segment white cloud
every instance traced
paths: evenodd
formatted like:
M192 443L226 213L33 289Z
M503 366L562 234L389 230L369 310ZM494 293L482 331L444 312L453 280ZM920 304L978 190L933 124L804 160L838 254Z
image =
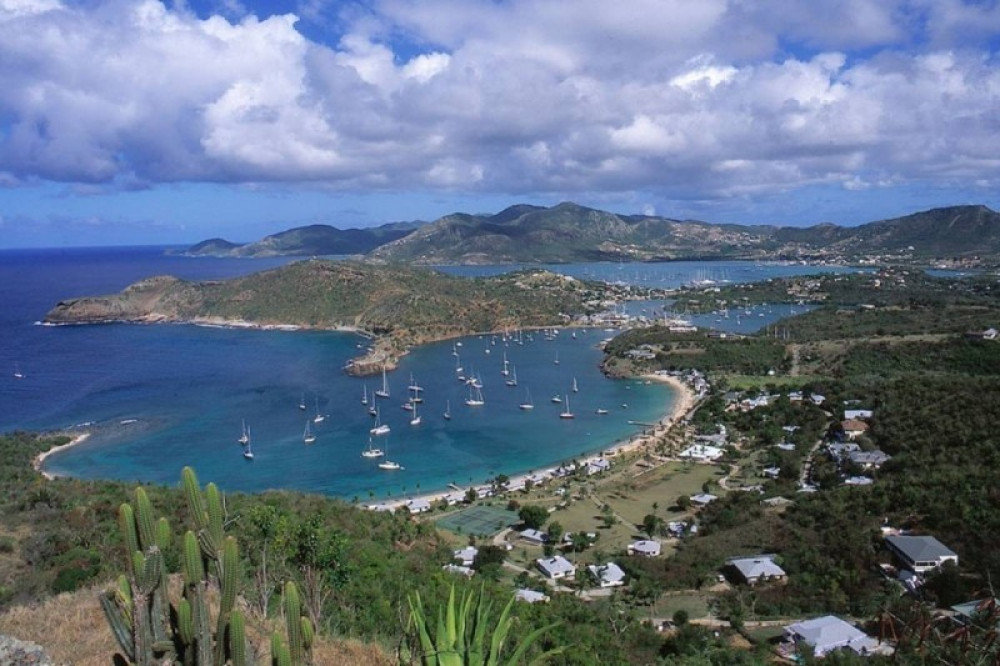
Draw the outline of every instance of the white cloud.
M202 17L152 1L114 0L65 7L54 0L0 0L0 144L0 172L19 182L36 179L99 184L186 181L264 182L307 181L345 188L446 188L509 193L653 191L706 198L833 183L848 189L929 179L995 183L1000 179L1000 136L994 118L1000 103L998 56L977 46L1000 26L995 7L952 0L830 0L818 3L639 0L624 5L595 0L567 3L550 0L384 0L365 10L342 11L332 46L307 40L293 15L256 18L239 2L226 2L227 16ZM331 21L333 9L315 0L301 4L307 15ZM971 36L961 50L945 39L939 24Z

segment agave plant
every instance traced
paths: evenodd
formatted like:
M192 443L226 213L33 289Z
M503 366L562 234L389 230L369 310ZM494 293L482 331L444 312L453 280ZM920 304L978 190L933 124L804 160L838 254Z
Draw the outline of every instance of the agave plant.
M447 607L438 609L436 624L433 631L418 592L408 596L412 627L420 646L419 661L425 666L512 666L521 662L530 646L543 634L553 628L557 623L538 628L529 634L505 657L504 648L514 622L510 614L514 601L513 595L494 623L492 616L492 602L486 598L482 588L478 595L466 589L456 606L454 585L451 586ZM545 652L534 658L530 664L542 664L546 658L562 652L562 647Z

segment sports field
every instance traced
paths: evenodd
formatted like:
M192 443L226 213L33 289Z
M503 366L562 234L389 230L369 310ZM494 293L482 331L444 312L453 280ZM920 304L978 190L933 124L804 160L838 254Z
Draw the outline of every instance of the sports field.
M440 527L459 534L471 535L493 535L510 526L520 522L516 513L501 508L489 506L472 506L459 512L442 517L435 523Z

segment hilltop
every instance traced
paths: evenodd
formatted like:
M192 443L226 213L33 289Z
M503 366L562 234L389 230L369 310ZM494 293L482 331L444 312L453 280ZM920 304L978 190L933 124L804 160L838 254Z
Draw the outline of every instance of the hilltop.
M566 202L549 208L521 205L513 206L495 215L452 214L419 228L413 233L374 249L369 255L373 260L404 261L426 264L552 263L609 260L656 261L686 259L801 259L845 261L869 258L904 260L927 260L944 257L1000 257L1000 214L984 206L959 206L929 210L898 218L873 222L856 227L822 224L804 228L718 224L645 215L619 215Z
M354 371L362 374L380 370L383 364L394 365L397 356L411 345L478 332L566 324L572 316L595 311L605 299L618 297L623 289L598 283L590 283L541 271L524 271L488 278L461 278L423 269L313 259L297 262L275 269L224 281L190 282L169 276L152 277L133 284L114 295L79 298L60 302L44 318L50 324L100 323L121 321L141 323L186 322L217 325L358 330L379 337L374 351L354 365Z
M319 224L294 228L268 236L258 241L245 244L234 243L220 238L206 240L192 246L181 254L189 256L219 256L242 257L351 255L366 253L383 244L404 237L420 226L422 222L402 222L387 224L372 228L343 230L329 225Z

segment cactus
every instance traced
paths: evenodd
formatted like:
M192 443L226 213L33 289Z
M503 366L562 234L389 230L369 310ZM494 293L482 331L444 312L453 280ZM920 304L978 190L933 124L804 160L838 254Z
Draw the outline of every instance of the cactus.
M225 535L225 504L221 493L214 484L208 484L203 495L193 469L185 468L182 473L182 482L194 529L186 531L180 545L182 550L183 596L173 605L168 598L168 574L164 552L173 545L172 531L165 517L154 521L152 507L144 488L135 489L134 503L123 503L119 509L118 521L126 553L127 575L120 575L114 587L100 596L101 605L121 652L119 661L140 665L215 666L253 666L243 614L235 608L240 576L240 559L236 537ZM309 619L301 615L301 604L294 582L285 584L283 599L288 642L278 631L272 639L272 663L279 666L304 666L313 644L314 629ZM205 592L211 585L218 585L220 592L219 610L214 631Z

